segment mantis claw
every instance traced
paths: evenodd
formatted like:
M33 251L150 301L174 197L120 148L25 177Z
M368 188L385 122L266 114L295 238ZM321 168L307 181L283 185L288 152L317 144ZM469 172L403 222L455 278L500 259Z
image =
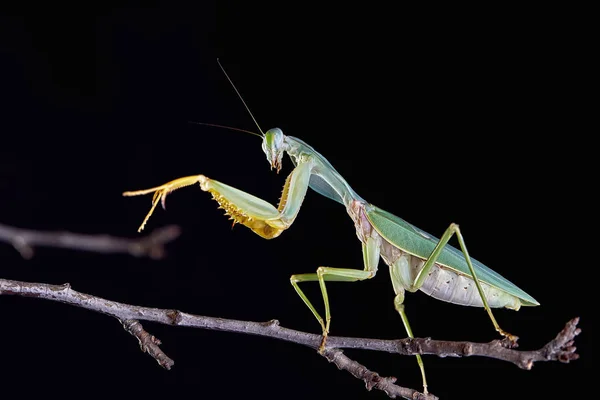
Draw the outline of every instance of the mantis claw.
M321 324L323 329L323 335L321 343L318 350L319 354L323 354L324 351L326 346L326 343L329 331L330 319L331 318L328 318L326 323L324 326L321 320Z
M123 196L135 196L153 193L152 203L152 207L139 228L137 232L141 232L144 228L148 220L152 214L159 201L163 209L166 209L166 198L168 194L177 189L197 183L203 184L207 179L204 175L198 175L196 176L190 176L176 179L160 186L148 189L132 191L127 191L123 193Z
M518 336L509 333L499 328L498 327L498 332L504 337L501 341L503 347L510 348L515 348L519 347L517 342L519 338Z
M166 211L166 198L169 193L166 189L162 195L161 200L161 205L164 211L165 209Z
M520 337L508 334L508 336L504 336L504 339L501 341L504 347L511 349L519 347L517 342L519 338Z
M323 354L324 351L326 347L327 335L324 331L321 343L318 350L319 354Z

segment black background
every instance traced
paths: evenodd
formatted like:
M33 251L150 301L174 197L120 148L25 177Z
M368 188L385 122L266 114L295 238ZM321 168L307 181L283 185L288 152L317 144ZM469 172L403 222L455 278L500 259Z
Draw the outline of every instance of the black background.
M576 398L588 385L583 375L591 359L592 316L586 310L595 293L587 288L595 273L593 248L580 243L584 225L593 225L583 202L587 199L583 150L589 147L590 132L577 126L587 111L579 105L584 67L577 14L556 9L407 9L397 5L309 6L302 2L272 6L227 2L191 7L169 6L38 10L37 15L0 18L0 223L24 228L106 234L133 237L150 204L150 198L123 198L120 192L154 186L181 176L201 173L276 203L291 165L288 158L280 175L270 172L257 138L241 133L187 124L191 120L257 130L216 63L219 57L264 130L276 126L306 141L322 153L364 198L439 237L451 222L459 223L471 254L537 298L542 307L495 311L502 328L520 336L521 349L541 348L571 318L581 315L583 332L577 341L582 358L573 364L539 363L529 372L497 360L424 357L431 391L442 398ZM208 195L193 187L171 194L166 212L158 209L146 229L177 223L184 235L168 247L169 257L162 261L39 248L34 258L25 262L9 244L0 244L0 273L2 278L60 284L69 282L74 289L113 300L225 318L264 321L276 318L286 327L319 333L319 326L289 284L290 274L314 271L320 265L362 269L361 251L350 219L340 205L309 191L296 223L277 240L265 241L239 225L233 229ZM112 318L65 305L20 297L1 297L0 302L3 389L24 395L44 392L74 393L83 397L106 390L121 394L233 398L243 396L270 398L386 398L382 392L367 392L362 383L301 346L253 336L144 324L145 328L163 341L163 350L177 362L171 371L163 371ZM381 262L379 275L367 282L329 285L333 335L391 338L406 336L395 309L387 267ZM407 312L416 336L453 340L488 341L497 337L484 310L442 303L419 292L406 295ZM397 376L399 385L421 388L415 360L386 354L346 351L351 356L383 375ZM317 285L305 284L306 292L320 305Z

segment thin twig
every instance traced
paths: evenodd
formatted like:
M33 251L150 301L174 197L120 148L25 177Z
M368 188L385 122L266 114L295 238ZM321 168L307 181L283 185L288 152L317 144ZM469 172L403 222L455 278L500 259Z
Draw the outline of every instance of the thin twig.
M26 259L30 259L34 254L33 248L38 246L64 248L102 253L123 253L138 257L147 256L154 259L164 258L165 252L164 245L176 239L180 234L180 228L173 225L158 229L145 237L133 239L117 237L106 235L91 235L66 232L45 232L23 229L0 224L0 240L10 244Z
M269 337L291 342L318 349L322 339L320 335L303 332L281 327L278 321L258 322L233 320L195 315L175 310L144 307L115 302L72 290L69 284L57 285L24 282L0 279L0 295L15 295L40 298L64 303L105 314L116 318L123 323L126 329L137 337L141 346L165 368L169 369L173 362L158 347L160 342L137 325L139 320L155 322L162 324L250 334ZM393 378L384 378L368 370L363 366L349 359L335 349L347 348L383 351L403 355L426 354L461 357L472 356L483 356L510 362L524 369L530 369L536 361L558 361L567 363L578 358L573 340L581 331L577 326L579 318L574 318L566 324L565 328L551 341L542 348L532 351L520 351L508 347L504 341L496 340L486 343L444 341L420 338L391 340L356 338L329 336L326 349L323 354L327 359L366 382L367 388L376 388L384 391L391 397L401 396L407 398L434 399L432 395L427 396L413 390L395 385Z
M333 363L340 369L347 371L357 378L363 380L365 383L367 390L377 389L383 391L391 398L401 397L406 399L419 400L437 400L438 397L430 393L426 394L416 391L416 390L395 385L396 377L382 377L378 374L369 370L364 366L343 354L342 350L333 348L327 348L321 353L328 361Z
M124 329L138 339L142 352L146 352L150 355L164 368L168 370L174 365L174 361L165 354L160 348L161 341L157 338L144 330L140 322L137 320L128 319L128 320L121 321Z

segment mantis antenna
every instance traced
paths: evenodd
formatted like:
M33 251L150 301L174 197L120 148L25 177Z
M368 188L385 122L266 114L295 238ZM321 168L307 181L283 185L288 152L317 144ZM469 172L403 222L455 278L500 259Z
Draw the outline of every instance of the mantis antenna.
M217 57L217 62L222 71L234 89L240 99L253 120L258 128L260 132L263 136L264 138L264 133L257 122L255 118L246 104L244 100L236 87L230 78L221 64L218 58Z
M206 123L193 121L188 121L188 123L190 123L214 127L227 129L246 133L254 135L260 138L264 137L255 132L223 125L214 124L210 123Z

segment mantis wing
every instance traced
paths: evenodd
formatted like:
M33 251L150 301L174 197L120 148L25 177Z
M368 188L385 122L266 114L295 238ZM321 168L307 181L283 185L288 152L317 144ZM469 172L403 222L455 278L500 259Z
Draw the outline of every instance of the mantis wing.
M427 259L440 240L392 214L373 205L369 205L365 207L368 219L377 232L385 239L403 251L420 258ZM535 299L502 276L475 259L470 257L479 280L519 298L525 306L540 305ZM463 252L447 244L443 249L438 259L437 263L464 275L472 277Z

